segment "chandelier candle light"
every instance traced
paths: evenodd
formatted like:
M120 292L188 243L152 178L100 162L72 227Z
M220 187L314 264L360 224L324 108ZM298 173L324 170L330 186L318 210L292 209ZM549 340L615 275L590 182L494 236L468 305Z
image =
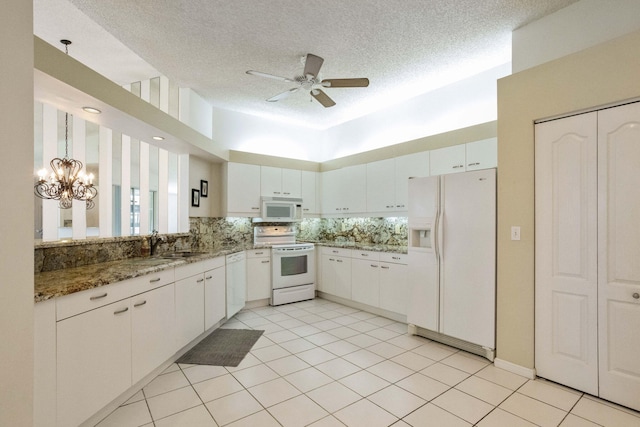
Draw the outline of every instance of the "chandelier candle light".
M68 113L65 113L65 154L64 158L55 158L49 162L53 171L50 176L48 182L46 177L47 173L46 169L41 169L38 173L39 180L34 187L34 192L39 198L48 199L59 200L59 207L63 209L71 208L74 200L85 201L87 210L92 208L96 205L93 200L97 194L97 190L93 186L93 174L86 175L83 171L83 162L69 158L68 153ZM68 45L72 43L67 40L60 40L65 46L65 51L68 55Z

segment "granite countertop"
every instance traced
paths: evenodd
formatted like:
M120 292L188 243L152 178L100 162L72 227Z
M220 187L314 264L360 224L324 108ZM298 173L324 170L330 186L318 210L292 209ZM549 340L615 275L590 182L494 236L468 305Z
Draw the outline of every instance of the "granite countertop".
M353 249L370 251L375 252L385 252L394 253L407 254L408 250L407 246L393 245L369 243L353 242L327 241L306 241L309 243L313 243L318 246L334 247L339 248Z
M206 252L198 252L198 255L186 258L172 259L163 258L158 256L142 258L132 258L40 273L34 274L34 303L90 289L145 275L171 268L230 254L252 248L244 244Z

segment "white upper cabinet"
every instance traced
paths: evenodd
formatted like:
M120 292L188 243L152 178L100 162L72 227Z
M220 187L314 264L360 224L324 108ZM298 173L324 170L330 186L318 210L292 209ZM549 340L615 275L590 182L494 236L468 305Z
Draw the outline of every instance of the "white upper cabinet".
M491 138L466 144L466 171L474 170L492 168L497 166L497 138Z
M395 174L396 168L395 159L387 159L379 161L366 164L366 180L367 196L366 198L367 212L393 212L396 210L395 179Z
M443 148L430 151L430 169L431 175L437 175L462 172L474 170L492 168L497 166L497 138L490 138L488 139Z
M460 145L452 146L430 151L430 169L431 175L437 175L462 172L465 172L466 150L464 143Z
M408 179L412 177L428 177L430 174L430 169L429 160L430 156L428 151L401 156L395 159L395 193L396 211L404 212L408 211Z
M226 164L226 213L230 216L259 216L260 212L260 189L261 167L256 165L243 164L230 162Z
M261 196L280 197L293 197L297 198L301 197L301 171L299 170L277 168L277 167L262 166L260 174L261 178L260 189Z
M319 205L317 198L319 193L318 188L319 184L318 173L311 171L301 171L301 196L303 200L303 215L314 215L320 213Z
M323 214L335 216L342 215L357 214L366 212L366 165L363 164L344 168L322 173L322 208Z

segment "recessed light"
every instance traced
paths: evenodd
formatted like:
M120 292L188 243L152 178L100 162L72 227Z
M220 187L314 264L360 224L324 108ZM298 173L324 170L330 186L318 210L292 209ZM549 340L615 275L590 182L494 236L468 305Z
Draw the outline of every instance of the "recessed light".
M152 136L152 139L157 141L161 141L165 139L164 137L160 136Z
M101 110L97 109L97 108L85 106L84 108L83 106L83 110L86 112L94 114L100 114L101 112Z

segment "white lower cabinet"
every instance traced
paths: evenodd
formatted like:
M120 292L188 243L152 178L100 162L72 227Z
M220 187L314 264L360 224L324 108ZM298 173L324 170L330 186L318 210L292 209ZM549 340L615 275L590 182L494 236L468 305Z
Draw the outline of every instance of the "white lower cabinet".
M205 330L208 330L225 317L226 304L225 289L226 284L225 261L224 257L218 257L215 260L217 266L205 272L204 293L205 300L204 303Z
M259 249L257 250L251 250L247 251L247 301L252 301L266 299L271 297L271 255L269 249Z
M352 262L351 293L351 300L375 307L378 307L380 303L379 293L380 289L380 282L379 278L380 266L378 253L362 251L354 251Z
M125 299L57 322L57 425L61 427L77 426L118 396L131 385L131 312L130 299Z
M351 299L351 250L332 248L323 247L322 266L322 284L323 292L347 299Z
M379 299L380 303L379 308L404 315L406 316L409 297L407 271L408 256L404 254L386 253L380 253Z
M176 314L175 318L176 336L176 349L184 347L204 331L204 274L202 273L175 281L175 306Z
M140 294L131 298L131 310L132 384L134 384L143 378L168 359L175 353L174 340L175 307L174 298L174 283Z

